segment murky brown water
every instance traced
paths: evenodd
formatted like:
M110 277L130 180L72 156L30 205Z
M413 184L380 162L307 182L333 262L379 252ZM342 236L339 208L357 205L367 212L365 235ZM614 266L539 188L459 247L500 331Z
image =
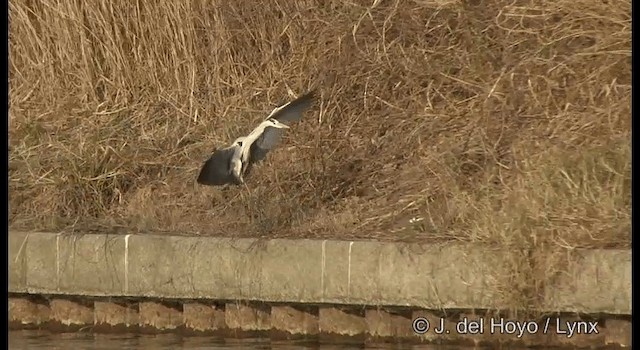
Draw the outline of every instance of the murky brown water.
M212 349L216 350L231 349L342 349L400 349L423 350L470 350L474 348L428 345L410 345L374 344L363 346L340 344L314 344L292 341L273 341L268 338L234 339L228 339L204 336L182 336L174 334L149 335L143 334L115 334L77 333L53 333L46 331L21 330L17 331L9 331L9 350L35 350L39 349L46 350L97 350L101 349L108 350L147 350L197 350Z

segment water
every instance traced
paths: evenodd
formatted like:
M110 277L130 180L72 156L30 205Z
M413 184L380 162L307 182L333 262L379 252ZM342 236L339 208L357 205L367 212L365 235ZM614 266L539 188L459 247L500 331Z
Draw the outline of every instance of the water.
M149 335L145 334L101 334L84 332L70 333L52 333L47 331L33 330L18 330L9 332L9 350L90 350L114 350L194 350L215 349L213 350L236 349L323 349L381 349L442 350L470 350L474 348L430 345L412 345L374 344L363 346L340 344L316 344L291 341L273 341L268 338L228 339L205 336L183 336L172 334Z

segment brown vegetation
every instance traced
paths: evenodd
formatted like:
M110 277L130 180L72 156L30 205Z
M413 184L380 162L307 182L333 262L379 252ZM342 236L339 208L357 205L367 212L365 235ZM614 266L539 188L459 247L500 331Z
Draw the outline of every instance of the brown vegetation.
M45 230L133 228L140 231L263 236L400 239L424 241L454 239L530 247L622 247L630 245L631 0L486 1L319 1L219 2L200 0L168 2L96 2L11 0L10 7L10 226ZM248 179L248 188L219 189L198 186L194 181L200 166L213 150L254 127L275 106L313 86L318 86L320 98L305 120L292 128L282 144Z

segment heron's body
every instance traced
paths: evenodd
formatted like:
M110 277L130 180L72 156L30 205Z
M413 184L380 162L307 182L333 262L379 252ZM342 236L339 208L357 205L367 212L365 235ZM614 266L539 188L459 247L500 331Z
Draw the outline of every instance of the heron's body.
M242 176L243 174L242 168L243 158L243 152L244 148L242 146L246 138L242 137L236 140L232 146L234 150L230 160L230 169L233 176L241 183L243 182Z
M244 176L248 175L253 164L263 160L268 152L276 146L284 129L290 128L282 122L293 122L301 119L303 113L312 103L314 99L314 92L312 91L286 104L275 108L266 119L262 122L246 136L237 138L231 146L217 150L213 154L204 164L196 181L203 185L216 186L231 184L244 184Z

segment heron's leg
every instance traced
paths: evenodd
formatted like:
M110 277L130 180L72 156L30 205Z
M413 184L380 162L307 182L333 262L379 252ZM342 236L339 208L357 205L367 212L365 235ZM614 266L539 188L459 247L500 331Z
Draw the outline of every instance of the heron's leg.
M246 184L246 183L243 182L243 185L249 195L251 195L251 192L249 188Z
M249 199L244 201L248 204L246 206L248 213L250 224L253 224L254 220L254 210L252 193L247 185L243 180L242 184L247 193L248 198ZM244 195L243 198L244 200Z

